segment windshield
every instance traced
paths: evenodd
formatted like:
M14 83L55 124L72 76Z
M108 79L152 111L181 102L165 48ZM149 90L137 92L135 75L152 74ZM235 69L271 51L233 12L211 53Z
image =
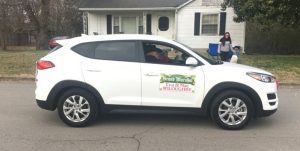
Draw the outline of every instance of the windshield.
M191 50L205 60L209 63L213 65L223 64L223 62L219 60L215 59L211 57L206 56L204 52L202 52L195 50L184 44L180 43L182 45Z
M208 62L213 65L223 64L224 63L220 60L214 59L215 58L205 56L204 54L198 51L192 49L190 49L202 58Z

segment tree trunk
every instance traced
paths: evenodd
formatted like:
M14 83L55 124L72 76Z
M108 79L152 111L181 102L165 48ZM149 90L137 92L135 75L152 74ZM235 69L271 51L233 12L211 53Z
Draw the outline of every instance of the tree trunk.
M44 50L48 49L48 43L47 45L48 39L48 32L49 28L48 23L49 25L50 8L50 0L41 0L41 5L42 3L41 10L41 15L39 23L40 23L40 30L39 28L38 33L36 47L37 50Z
M4 36L6 37L3 37L3 43L2 50L7 50L7 42L6 38L8 37Z
M36 41L36 50L44 50L48 49L48 43L47 45L48 37L48 32L49 28L48 26L49 22L50 10L50 0L40 0L41 3L40 16L37 16L33 10L32 5L27 1L22 1L23 3L24 8L30 20L33 24L34 25L37 32Z
M7 19L6 21L7 13L7 12L5 8L2 7L4 6L0 7L1 9L2 16L1 14L2 20L1 20L2 22L0 26L0 34L1 38L0 36L1 44L2 44L1 47L2 50L7 50L7 42L6 44L7 39L6 41L7 37L6 31L7 29L7 24L6 26L7 22L6 23Z
M1 50L7 50L7 41L6 38L7 40L6 33L5 32L1 32L0 34L1 46Z
M47 50L48 48L48 30L46 29L41 28L37 35L36 44L36 50Z

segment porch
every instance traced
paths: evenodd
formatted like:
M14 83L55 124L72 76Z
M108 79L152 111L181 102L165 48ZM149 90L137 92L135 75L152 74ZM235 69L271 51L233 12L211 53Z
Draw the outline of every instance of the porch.
M175 39L175 10L162 11L152 10L138 10L136 11L90 11L85 13L84 20L84 29L85 34L93 35L102 34L148 34L159 35L171 39Z

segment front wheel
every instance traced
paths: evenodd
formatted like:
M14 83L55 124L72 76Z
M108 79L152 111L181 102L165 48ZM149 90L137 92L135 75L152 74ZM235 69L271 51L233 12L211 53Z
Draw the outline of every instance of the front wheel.
M97 117L98 111L98 106L94 96L90 93L82 89L72 89L63 93L63 94L59 100L58 107L58 113L63 122L64 121L67 125L74 127L82 127L87 125L94 121Z
M217 96L212 104L210 112L212 120L215 121L217 125L224 129L235 130L240 129L246 126L251 119L253 114L253 105L250 98L242 92L234 90L230 90L222 93Z

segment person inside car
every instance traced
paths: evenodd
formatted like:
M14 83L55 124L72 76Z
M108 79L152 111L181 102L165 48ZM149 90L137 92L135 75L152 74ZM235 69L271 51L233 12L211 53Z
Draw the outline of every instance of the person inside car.
M153 63L161 63L166 64L170 62L170 59L166 56L162 54L164 52L161 49L157 48L153 45L150 45L146 47L145 56L145 58L146 62Z

